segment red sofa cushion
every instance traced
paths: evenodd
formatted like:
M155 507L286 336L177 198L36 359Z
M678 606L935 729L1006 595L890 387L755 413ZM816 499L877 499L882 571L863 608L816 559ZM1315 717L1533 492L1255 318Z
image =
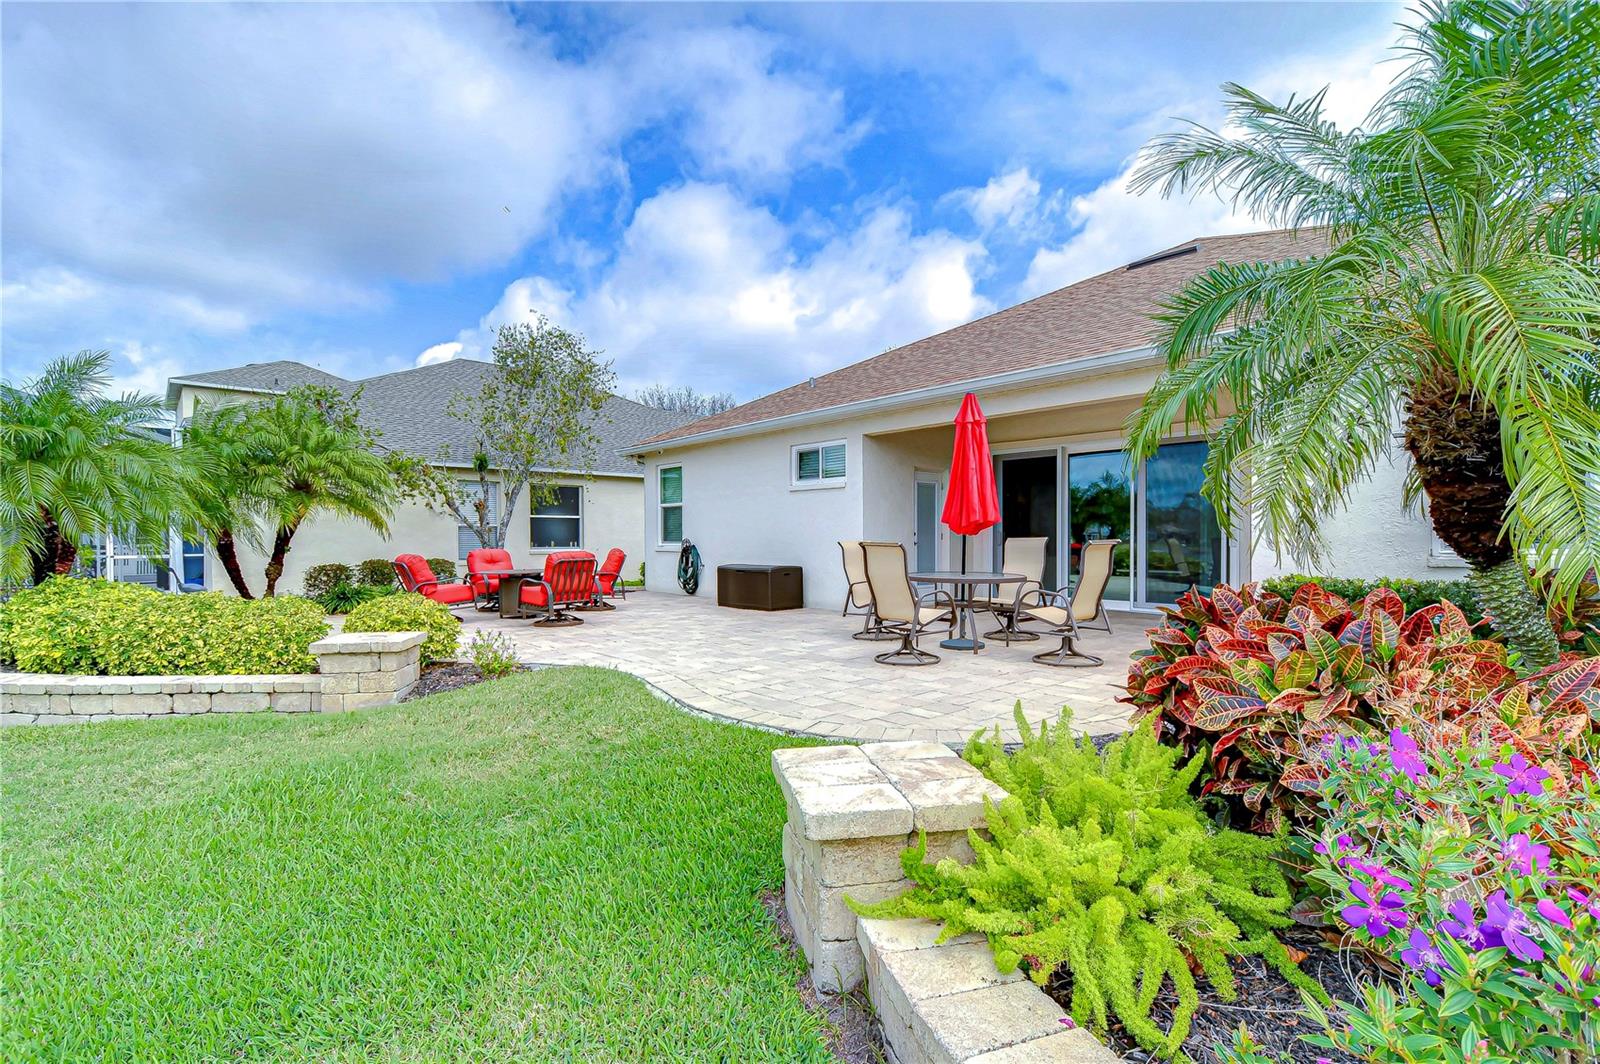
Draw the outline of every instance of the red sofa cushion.
M480 594L491 594L497 592L499 588L500 577L495 575L484 576L479 574L486 570L508 570L515 567L510 552L501 548L482 548L469 551L466 559L470 585Z

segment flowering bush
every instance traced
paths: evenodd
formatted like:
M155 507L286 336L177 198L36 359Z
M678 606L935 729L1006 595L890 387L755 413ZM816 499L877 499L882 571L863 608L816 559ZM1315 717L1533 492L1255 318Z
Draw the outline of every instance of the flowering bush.
M1343 1017L1309 1040L1372 1061L1593 1060L1600 1049L1600 789L1591 773L1564 781L1510 746L1455 745L1420 730L1421 744L1399 726L1383 742L1341 738L1325 746L1326 778L1317 786L1323 820L1313 848L1312 880L1327 890L1327 914L1355 940L1400 966L1401 988L1369 987L1362 1003L1342 1003Z
M1307 818L1322 772L1318 755L1326 736L1353 733L1383 734L1396 718L1425 721L1452 742L1475 737L1491 743L1511 742L1526 759L1567 771L1559 756L1591 733L1600 717L1600 658L1568 658L1535 676L1519 679L1502 643L1479 637L1463 612L1446 601L1407 614L1399 595L1382 587L1353 605L1312 583L1301 586L1289 602L1252 584L1238 590L1219 585L1211 596L1187 592L1150 633L1151 647L1134 655L1123 700L1136 706L1135 721L1156 717L1162 739L1209 758L1202 793L1221 795L1259 831L1275 831L1287 812Z

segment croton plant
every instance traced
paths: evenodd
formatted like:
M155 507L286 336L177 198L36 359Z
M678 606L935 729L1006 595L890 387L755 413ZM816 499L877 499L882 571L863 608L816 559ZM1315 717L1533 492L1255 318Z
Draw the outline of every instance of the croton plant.
M1407 614L1398 595L1381 587L1354 605L1308 582L1287 601L1252 584L1237 589L1219 585L1209 597L1191 589L1148 632L1152 646L1133 655L1124 701L1135 706L1134 720L1151 722L1161 736L1192 754L1207 747L1208 769L1202 792L1224 797L1235 816L1259 831L1275 831L1287 817L1309 817L1322 772L1320 755L1328 735L1387 733L1397 723L1425 726L1445 739L1509 745L1530 762L1544 766L1559 781L1589 769L1582 755L1586 738L1600 729L1600 658L1568 653L1555 665L1529 676L1519 676L1503 644L1478 631L1458 608L1446 601Z

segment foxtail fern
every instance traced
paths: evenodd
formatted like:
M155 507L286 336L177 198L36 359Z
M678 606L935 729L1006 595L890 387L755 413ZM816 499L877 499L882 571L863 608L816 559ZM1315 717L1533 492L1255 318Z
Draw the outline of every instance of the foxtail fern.
M1064 710L1060 727L1031 729L1018 706L1016 715L1023 742L1018 752L1006 754L999 733L974 735L966 749L966 758L1011 794L997 806L986 804L990 839L970 833L977 861L925 863L926 839L902 856L903 865L915 888L895 899L854 908L864 917L926 917L944 922L943 939L967 932L985 933L1003 973L1022 967L1039 984L1063 967L1072 977L1070 1011L1077 1021L1103 1033L1113 1013L1140 1044L1167 1057L1179 1056L1199 999L1193 970L1198 969L1224 1001L1236 997L1229 957L1257 953L1297 985L1321 992L1295 965L1274 932L1289 923L1290 890L1275 860L1281 841L1213 827L1189 793L1202 759L1178 766L1178 751L1162 745L1144 728L1097 751L1090 739L1072 740ZM1165 980L1170 980L1179 1001L1170 1031L1162 1032L1149 1013Z

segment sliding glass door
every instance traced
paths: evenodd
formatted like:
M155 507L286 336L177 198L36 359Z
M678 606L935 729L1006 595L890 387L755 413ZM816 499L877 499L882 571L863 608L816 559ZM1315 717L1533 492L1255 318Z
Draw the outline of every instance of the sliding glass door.
M1120 450L1069 454L1067 467L1070 585L1075 588L1078 580L1082 546L1090 540L1114 538L1122 541L1113 552L1112 573L1104 595L1106 601L1126 604L1131 600L1133 538L1131 534L1132 506L1135 485L1126 456Z
M1093 539L1114 538L1122 541L1113 554L1113 573L1104 597L1109 604L1142 606L1170 604L1192 585L1205 590L1226 579L1227 539L1211 506L1200 494L1208 446L1205 440L1164 445L1138 469L1132 469L1121 450L1074 452L1066 454L1066 507L1068 564L1071 582L1075 587L1082 544Z

